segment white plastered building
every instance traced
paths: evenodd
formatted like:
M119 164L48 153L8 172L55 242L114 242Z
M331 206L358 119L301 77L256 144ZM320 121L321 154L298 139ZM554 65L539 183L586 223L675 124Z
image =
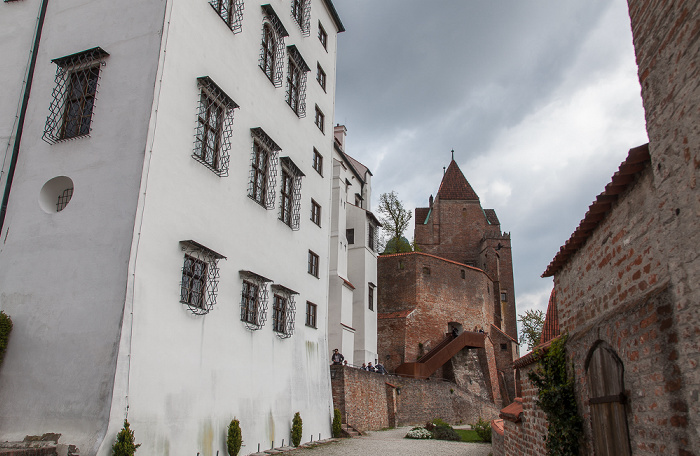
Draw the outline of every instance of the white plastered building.
M331 0L90 0L7 0L0 4L0 84L0 139L4 148L0 185L4 197L0 233L0 307L15 324L0 375L0 442L51 432L61 434L62 443L77 445L81 455L109 455L116 435L127 416L140 447L138 455L226 455L226 427L234 417L241 421L245 454L289 444L291 421L296 411L303 417L303 441L329 437L333 409L328 368L328 286L336 43L337 33L345 30Z
M338 348L350 365L358 366L367 362L377 363L377 315L376 311L377 297L376 287L377 279L377 236L380 223L371 211L371 172L367 167L345 153L345 139L347 131L345 126L338 125L334 127L335 138L333 160L330 267L329 284L329 350Z

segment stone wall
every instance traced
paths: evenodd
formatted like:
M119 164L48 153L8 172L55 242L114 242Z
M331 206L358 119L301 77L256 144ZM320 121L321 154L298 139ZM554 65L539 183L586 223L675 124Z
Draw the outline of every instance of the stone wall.
M334 407L340 409L344 423L347 416L348 424L361 431L382 429L386 427L415 424L422 424L434 418L440 418L451 423L469 423L477 421L480 417L489 421L498 415L498 407L489 401L462 388L453 383L439 380L423 380L403 378L389 375L382 375L344 366L331 366L331 376Z
M700 1L628 0L638 69L647 124L659 219L664 231L660 246L670 277L670 289L674 296L673 332L680 341L677 348L684 400L688 407L688 448L700 448L700 403L697 399L700 394L700 347L697 340L700 333L700 317L697 310L700 299L700 233L697 228L700 211L700 196L697 182L700 171L700 67L698 60L700 53Z

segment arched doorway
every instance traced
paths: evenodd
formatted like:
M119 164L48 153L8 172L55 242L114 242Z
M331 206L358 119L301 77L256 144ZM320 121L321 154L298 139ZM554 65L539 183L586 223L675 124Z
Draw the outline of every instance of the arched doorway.
M591 348L586 363L586 373L589 390L589 399L594 449L597 456L626 456L631 455L625 405L627 399L624 391L624 365L613 349L605 342L599 341Z

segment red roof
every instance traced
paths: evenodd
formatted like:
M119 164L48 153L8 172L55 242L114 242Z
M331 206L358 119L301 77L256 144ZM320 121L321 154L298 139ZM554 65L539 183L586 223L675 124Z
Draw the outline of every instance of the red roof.
M622 162L618 171L614 174L610 183L606 185L605 189L590 206L585 216L570 238L561 248L541 277L549 277L554 275L566 265L568 261L583 245L611 209L613 204L635 179L636 175L650 164L649 148L647 144L631 149L626 160Z
M456 162L453 159L450 163L443 177L438 193L438 198L444 200L470 200L479 201L478 197L464 176Z
M492 429L500 435L503 436L504 434L504 426L503 419L495 419L491 421L491 425Z
M519 343L516 339L509 335L492 323L491 326L491 327L499 332L514 342L519 345Z
M511 421L516 423L521 421L521 417L523 412L522 398L516 397L514 402L509 405L501 410L499 416L502 419Z
M542 344L551 340L560 335L560 331L558 318L558 314L555 297L555 290L553 289L550 295L547 311L539 343Z

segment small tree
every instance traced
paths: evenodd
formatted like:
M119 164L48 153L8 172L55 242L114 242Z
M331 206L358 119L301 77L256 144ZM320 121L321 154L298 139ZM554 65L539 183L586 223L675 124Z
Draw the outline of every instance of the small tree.
M228 429L227 438L227 451L230 456L237 456L240 450L242 443L242 434L239 420L233 419L229 425Z
M8 344L10 332L12 331L13 325L11 318L2 311L0 311L0 365L2 365L3 360L6 349Z
M334 410L334 415L332 425L332 429L333 435L335 438L339 438L341 436L342 432L342 418L340 410L336 407Z
M299 412L296 412L293 419L292 424L291 434L292 444L295 447L299 445L301 441L302 435L302 419Z
M140 444L135 444L134 439L134 431L130 429L129 423L125 418L123 427L117 435L117 439L112 448L112 456L133 456Z
M547 454L551 456L577 456L579 452L580 442L583 433L582 420L578 413L574 386L573 365L568 371L565 347L567 335L563 335L552 342L545 353L537 351L538 361L536 369L528 374L529 379L538 390L536 404L546 415L548 424L546 440Z
M521 343L528 343L528 350L531 350L540 343L540 340L543 328L545 317L544 311L538 310L526 310L524 314L522 314L518 320L521 324L521 328L520 333Z
M407 229L412 216L411 212L404 208L403 204L398 198L397 193L393 192L381 194L377 211L380 216L380 220L382 224L382 228L385 234L384 239L384 244L385 248L383 253L396 253L409 252L413 250L411 245L403 236L404 231Z

